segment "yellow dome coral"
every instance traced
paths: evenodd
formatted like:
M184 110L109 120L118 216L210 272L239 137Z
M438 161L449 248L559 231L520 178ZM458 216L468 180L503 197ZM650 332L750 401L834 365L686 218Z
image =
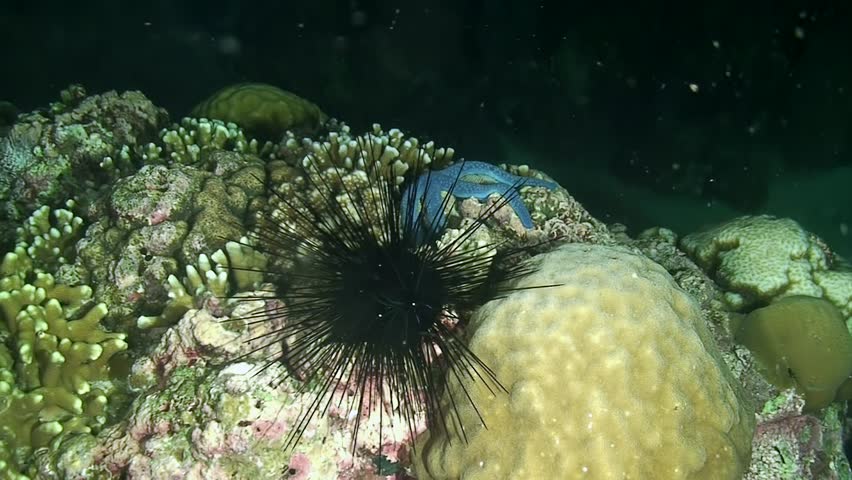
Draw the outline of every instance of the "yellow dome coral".
M418 478L513 479L731 479L740 478L749 462L754 422L754 412L719 355L695 301L679 288L660 265L624 249L570 243L538 258L538 271L519 281L519 286L556 284L560 286L518 292L483 306L472 319L470 349L490 366L510 393L492 394L483 386L471 393L488 427L484 427L477 412L460 404L457 382L450 380L447 392L454 398L468 440L461 442L450 412L446 418L452 437L436 428L420 442L416 462ZM445 413L454 409L446 398Z
M292 93L270 85L259 83L242 83L225 87L197 105L192 112L192 116L214 119L237 124L251 134L265 139L276 140L288 129L302 129L313 130L326 120L326 116L318 106Z

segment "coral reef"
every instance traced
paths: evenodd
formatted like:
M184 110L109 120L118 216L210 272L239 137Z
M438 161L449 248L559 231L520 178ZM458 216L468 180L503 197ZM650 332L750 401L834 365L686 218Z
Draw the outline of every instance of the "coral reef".
M286 130L314 131L327 120L327 116L314 104L292 93L270 85L258 83L242 83L223 88L196 106L192 112L193 116L220 120L235 123L253 135L269 140L278 140Z
M568 244L535 258L538 271L519 281L518 285L558 285L554 287L518 292L485 305L472 318L470 348L491 367L509 391L505 397L481 389L472 393L481 411L460 410L467 442L457 440L462 434L451 424L449 432L433 431L424 439L417 462L418 478L615 478L629 474L645 478L739 478L748 466L754 423L752 405L720 357L695 301L679 289L661 266L621 248ZM448 391L457 395L455 383L451 379Z
M836 306L847 320L847 327L852 328L852 271L842 267L826 245L816 236L806 231L794 220L763 215L740 217L705 231L693 233L684 237L680 243L681 248L719 284L725 291L724 298L730 309L741 311L768 304L783 296L802 295L825 298Z
M338 409L311 424L298 450L289 456L279 449L292 421L312 398L280 363L258 373L280 344L265 346L249 340L283 325L262 319L248 326L238 319L276 309L276 300L235 302L222 298L253 294L263 275L238 268L264 265L241 238L259 210L270 209L281 222L293 214L264 187L275 184L278 196L309 188L319 178L369 206L377 200L363 178L364 167L378 161L402 182L418 164L436 170L451 165L456 152L378 125L358 136L345 125L307 108L299 125L271 116L263 121L277 144L259 143L249 119L187 119L165 128L167 115L136 91L87 97L83 88L71 87L45 111L22 115L0 141L0 251L9 251L0 268L0 478L38 475L44 478L160 478L169 471L191 478L366 478L393 474L407 479L410 441L401 422L382 433L394 439L381 446L375 440L380 418L362 418L362 441L354 453L349 448L351 420ZM586 466L590 476L604 468L653 468L679 461L684 479L693 471L724 469L720 461L681 452L676 444L717 449L735 473L744 471L747 479L852 477L840 443L846 406L836 402L816 411L805 409L805 394L767 383L755 355L732 338L745 313L799 293L829 300L850 321L852 274L824 243L787 218L747 217L682 239L662 227L631 238L593 218L567 191L531 188L520 191L534 228L527 229L507 207L459 248L473 250L485 243L517 244L556 238L587 244L563 247L561 266L546 261L529 281L551 283L558 277L563 286L528 292L536 307L522 308L530 299L515 294L477 312L470 343L514 393L478 401L489 430L481 430L474 412L464 411L470 442L446 443L445 432L428 432L418 453L420 473L455 476L469 460L470 471L496 478L561 464L558 476L569 477ZM468 198L452 204L441 243L451 242L491 199ZM137 358L127 381L138 394L131 407L118 413L125 395L116 376L130 354ZM630 419L607 417L603 408L629 396L631 400L610 410L630 410ZM524 165L504 165L512 176L548 178ZM751 465L746 468L751 413L758 412ZM595 434L608 430L622 447L615 455ZM646 259L623 250L589 245L625 245L665 267L671 278ZM566 368L563 378L540 367L560 361ZM71 195L79 201L65 209L50 208ZM133 334L133 351L127 351L124 336L104 328ZM726 448L716 443L723 431L731 434ZM299 178L305 166L318 177ZM686 376L684 364L703 372ZM643 313L631 322L630 309ZM695 300L673 286L672 279ZM677 403L677 411L660 410Z
M105 424L109 416L110 400L118 389L110 374L112 363L121 357L116 355L127 348L124 334L107 332L99 325L108 312L106 304L92 302L92 289L85 285L68 285L57 282L53 274L59 266L73 259L64 256L78 236L82 220L65 209L51 211L44 207L36 211L18 231L18 243L13 251L6 254L0 264L0 395L0 478L25 478L37 470L33 454L37 449L57 450L60 443L74 434L89 435Z

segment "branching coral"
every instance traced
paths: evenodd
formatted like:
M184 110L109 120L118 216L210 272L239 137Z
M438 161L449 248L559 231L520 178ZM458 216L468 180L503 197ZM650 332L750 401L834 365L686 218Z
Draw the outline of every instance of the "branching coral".
M71 286L57 283L51 270L67 260L60 253L77 237L81 220L66 209L52 211L43 207L25 222L25 227L19 230L19 242L14 251L7 253L0 264L0 402L0 476L12 477L31 470L33 450L44 447L54 448L62 438L74 433L88 433L106 423L109 398L115 387L110 378L110 363L117 353L127 348L124 334L107 332L99 325L107 313L107 305L91 303L92 289L86 285Z
M247 139L242 129L233 123L216 120L189 118L183 118L180 123L160 132L160 136L169 160L181 164L193 164L203 160L203 153L210 151L224 150L257 155L266 153L271 148L271 144L267 143L260 145L256 139ZM149 155L160 152L148 146L150 151Z
M248 238L242 238L240 242L227 242L224 250L218 250L209 256L200 254L196 265L187 265L185 277L180 281L174 274L168 277L168 299L161 314L150 316L140 316L137 321L137 327L144 329L171 325L183 316L188 310L199 307L206 301L224 302L231 291L246 291L251 289L262 281L262 274L267 262L264 256L247 246Z

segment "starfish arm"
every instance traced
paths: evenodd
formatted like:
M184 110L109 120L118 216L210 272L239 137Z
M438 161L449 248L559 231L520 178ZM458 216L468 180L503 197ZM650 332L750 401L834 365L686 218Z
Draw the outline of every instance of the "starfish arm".
M516 196L510 200L509 204L518 216L523 226L527 229L532 229L534 225L529 211L519 196Z
M484 162L470 161L463 164L461 177L466 181L466 177L475 177L486 181L475 182L467 181L463 183L491 183L502 184L507 188L515 184L517 181L522 180L521 187L527 186L542 187L552 190L558 188L557 184L553 182L532 177L523 177L514 175L507 171L494 165ZM453 172L452 179L457 172Z
M412 215L414 222L422 221L421 217L429 222L428 229L437 232L443 230L446 223L446 215L442 208L444 191L458 199L471 198L483 201L493 194L504 195L509 189L529 186L546 188L552 190L558 187L557 183L530 177L520 177L489 163L473 161L455 163L447 168L419 176L413 184L407 188L403 194L401 210L403 221L407 221L408 215ZM519 196L509 202L510 207L515 211L525 228L530 229L534 227L529 211ZM418 242L423 242L423 235L418 235ZM413 206L409 205L410 200L414 202ZM407 212L413 207L412 213ZM414 193L409 191L414 187Z

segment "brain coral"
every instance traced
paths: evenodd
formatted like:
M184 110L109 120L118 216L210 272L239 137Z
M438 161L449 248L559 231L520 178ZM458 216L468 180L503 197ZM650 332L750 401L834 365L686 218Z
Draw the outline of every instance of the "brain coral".
M451 437L458 430L448 417L450 436L437 428L421 442L417 462L418 478L496 479L501 478L576 478L739 479L749 462L754 420L751 407L720 358L695 301L678 288L666 271L654 262L620 248L575 244L568 244L537 258L540 270L521 280L519 286L555 284L559 286L517 292L483 306L472 318L470 349L494 370L509 393L493 395L484 386L471 394L488 428L483 427L477 412L456 402L468 442ZM449 381L449 394L456 397L462 394L455 381Z

